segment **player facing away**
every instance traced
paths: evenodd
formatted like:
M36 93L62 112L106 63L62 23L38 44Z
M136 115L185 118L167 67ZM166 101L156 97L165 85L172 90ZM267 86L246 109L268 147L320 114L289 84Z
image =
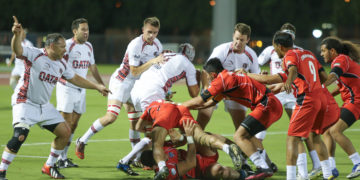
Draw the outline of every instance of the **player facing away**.
M61 78L56 87L57 110L61 113L65 120L68 124L71 130L71 135L69 139L68 143L64 150L60 156L58 161L58 165L60 168L73 167L78 167L67 156L68 150L72 140L80 118L86 109L86 91L84 88L80 88ZM95 80L100 84L104 85L97 68L94 57L93 48L90 42L87 41L89 36L89 29L88 22L85 18L80 18L76 19L72 22L71 28L74 36L70 39L66 40L66 52L69 59L68 59L67 63L69 68L72 68L75 73L84 78L86 78L87 73L89 68Z
M21 47L21 34L22 28L15 16L13 16L14 22L12 29L14 35L11 42L11 46L17 57L24 60L25 66L25 71L12 97L13 113L13 125L14 131L13 136L8 142L2 155L2 161L0 165L0 178L5 179L6 172L10 164L13 160L28 135L31 126L37 124L53 133L56 137L52 143L49 157L42 168L42 173L49 175L53 178L60 179L66 178L58 171L55 162L65 147L70 136L70 129L60 114L49 101L53 89L60 78L64 77L70 82L82 88L97 89L102 95L106 96L110 91L102 85L93 83L77 75L66 65L64 57L65 49L65 38L60 34L56 33L47 35L44 49L25 47Z
M253 140L255 134L267 129L270 125L278 120L282 116L282 105L266 86L250 78L243 74L239 73L230 72L223 68L222 64L218 58L212 58L204 65L204 69L209 74L211 83L208 89L204 90L201 95L182 104L190 109L205 108L213 105L224 99L228 99L233 100L247 107L251 108L252 112L246 117L234 134L234 141L251 160L258 167L254 175L250 175L247 179L260 179L272 176L273 172L272 170L265 161L265 160L257 150L256 146Z
M285 73L281 73L277 75L268 75L248 74L248 76L262 83L271 84L284 82L283 88L287 93L291 93L293 88L297 101L294 111L291 117L288 131L287 146L287 179L290 180L296 179L296 165L298 153L298 145L302 138L308 138L311 131L316 133L313 134L313 144L319 156L320 162L322 169L324 179L334 179L328 159L328 154L319 132L324 132L326 120L324 120L322 110L327 109L323 107L326 105L326 98L322 91L321 82L325 82L327 76L324 70L313 54L310 51L293 48L293 40L291 35L285 32L279 31L275 33L273 40L273 45L280 58L283 58L283 62Z
M241 151L237 145L233 144L229 145L225 143L215 136L209 135L211 134L206 134L193 118L191 114L187 108L181 105L177 105L173 103L162 101L153 101L147 108L144 112L136 126L137 130L141 130L152 125L151 136L153 148L153 155L156 162L159 168L159 172L155 175L154 179L165 179L171 173L171 169L168 169L165 162L166 158L163 150L164 142L169 130L175 128L182 128L185 122L194 122L194 137L195 141L202 145L204 145L213 149L221 149L230 156L233 162L234 166L239 170L241 166Z
M195 54L195 50L192 45L188 43L184 43L179 46L179 53L164 53L164 63L152 66L140 76L140 79L136 81L134 86L131 92L131 98L135 108L136 112L142 112L148 107L151 102L158 100L165 100L166 95L172 86L172 84L185 77L190 96L193 97L197 96L199 92L199 88L198 81L196 76L197 72L194 66L191 62L194 58ZM131 169L129 165L130 158L134 156L126 156L119 161L117 168L129 174L133 174ZM130 153L139 152L139 148L151 142L148 138L143 138L139 143L143 145L135 145ZM140 154L139 153L134 161L138 160Z
M157 37L160 27L160 21L155 17L145 18L142 30L143 34L131 41L128 46L122 63L118 69L113 74L110 79L109 87L113 93L108 96L108 106L106 114L102 117L96 120L87 131L87 132L77 139L76 146L76 154L80 159L84 159L84 155L85 145L94 134L100 131L106 126L114 122L119 114L122 106L124 105L127 111L130 122L129 136L132 146L133 146L140 141L140 133L134 130L136 123L141 113L135 112L133 106L130 102L131 99L130 94L135 82L141 74L153 65L162 62L164 58L162 54L160 55L163 49L161 44Z
M331 63L331 71L325 84L327 86L336 81L337 83L337 87L332 93L334 96L340 93L344 103L341 108L341 112L339 121L335 125L331 127L330 132L332 136L335 140L348 155L354 165L351 173L346 177L350 179L360 176L360 157L354 146L349 138L345 136L343 132L359 119L360 115L360 64L359 66L360 58L360 51L357 46L349 41L343 41L335 37L326 37L321 44L321 54L324 58L324 62Z
M162 148L165 154L166 160L165 164L167 168L171 172L163 179L190 179L194 178L199 179L244 179L247 174L245 171L241 170L236 171L229 167L223 166L217 162L219 156L216 150L212 149L207 146L201 145L195 140L194 140L196 124L194 121L185 121L183 124L183 129L184 129L188 145L188 151L177 149L171 142L166 142ZM141 161L143 164L154 168L156 173L159 172L159 168L156 163L153 154L152 150L147 150L142 153L141 157ZM227 141L224 137L213 135L220 139L220 137L222 142Z
M20 59L16 58L16 56L14 52L11 55L9 62L7 62L7 65L10 67L13 61L15 60L15 65L11 72L11 76L9 82L10 85L12 89L16 89L15 88L22 74L23 76L25 69L25 67L24 62ZM22 38L21 45L24 46L33 47L33 43L27 39L26 38L27 30L25 27L21 33L21 40Z

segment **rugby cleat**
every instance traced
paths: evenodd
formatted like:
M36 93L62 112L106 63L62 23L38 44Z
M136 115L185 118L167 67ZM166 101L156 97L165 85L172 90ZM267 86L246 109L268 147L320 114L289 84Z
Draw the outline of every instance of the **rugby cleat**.
M231 157L233 164L237 170L241 169L242 165L242 161L241 152L240 148L235 144L231 144L230 146L229 155Z
M164 180L168 177L169 173L169 171L167 167L166 166L164 167L157 172L154 177L154 180Z
M59 159L57 162L57 166L60 168L65 168L78 167L78 165L72 162L72 159L68 159L70 158L63 160Z
M124 164L120 162L119 162L116 167L117 169L122 171L131 176L136 176L140 175L138 173L134 172L128 164Z
M46 165L46 162L42 168L42 173L45 174L46 174L55 179L65 179L65 177L59 172L57 167L55 166L53 167Z
M320 166L319 168L313 169L312 170L308 175L309 179L312 180L316 179L321 176L322 176L322 170Z
M271 161L270 168L272 169L273 173L276 173L278 170L278 168L276 164L272 162Z
M298 173L296 180L309 180L309 178L306 178L304 177L299 174Z
M338 172L337 168L334 168L332 171L332 174L336 179L339 175L339 170Z
M349 175L345 176L349 179L352 179L357 177L360 176L360 163L357 164L356 163L352 169L352 171Z
M335 178L332 174L331 176L327 178L323 178L323 180L335 180Z
M272 170L269 168L265 169L260 167L257 167L255 173L251 175L250 175L245 179L248 180L257 180L264 179L268 177L271 177L273 174Z
M80 139L79 137L76 141L76 145L75 152L76 156L80 159L84 159L84 155L85 145L86 145L85 143L80 141Z
M0 180L8 180L6 177L6 170L1 170L0 173Z

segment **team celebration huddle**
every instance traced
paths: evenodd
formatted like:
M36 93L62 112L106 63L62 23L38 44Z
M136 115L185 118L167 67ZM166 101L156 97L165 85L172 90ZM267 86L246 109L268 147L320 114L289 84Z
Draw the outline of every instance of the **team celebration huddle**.
M71 25L73 37L69 39L58 33L47 34L43 49L32 47L31 43L26 43L25 30L17 18L13 16L11 48L15 58L18 78L9 80L15 91L11 97L13 133L4 149L0 166L0 180L5 180L7 171L28 136L32 126L37 125L49 131L55 135L48 158L41 169L42 173L56 179L64 179L67 175L60 169L77 167L82 169L67 154L74 151L79 160L90 158L86 150L91 138L116 121L121 112L126 112L130 123L128 136L132 150L117 162L116 168L129 176L138 176L143 170L133 170L136 166L155 172L153 178L157 180L166 179L243 179L250 180L271 178L278 171L278 167L269 157L263 143L268 129L283 116L289 119L287 132L286 145L282 156L286 161L286 180L334 179L342 177L352 179L360 176L360 156L349 138L343 133L360 118L360 48L355 44L333 36L324 38L320 43L321 55L325 62L331 64L331 69L328 74L311 51L295 45L296 29L292 24L286 23L273 35L272 46L266 47L259 56L247 45L251 35L251 27L243 22L235 25L231 42L226 42L215 47L202 66L202 70L196 69L193 63L196 51L190 43L180 43L177 53L164 48L157 37L160 29L160 20L156 17L147 17L143 22L141 35L133 39L128 45L121 64L112 75L109 82L104 83L96 65L92 45L89 41L89 22L84 18L74 19ZM86 110L86 89L95 89L103 96L107 96L107 108L92 124L80 137L73 137L78 125L82 126L79 120ZM222 135L208 132L206 128L215 110L229 113L234 125L233 138L229 139ZM176 96L171 90L173 84L185 79L189 97L179 102L172 101L172 97ZM335 155L336 144L348 155L348 172L339 172L336 166ZM218 162L220 154L232 162L232 168ZM56 85L56 108L50 102L51 94ZM264 71L259 67L270 63L270 72ZM341 94L342 104L338 104L333 97ZM89 69L95 81L86 80ZM312 168L308 170L307 155L311 158ZM225 110L220 109L217 104L224 101ZM72 142L76 142L74 149L69 148ZM193 117L191 112L197 112L197 117Z

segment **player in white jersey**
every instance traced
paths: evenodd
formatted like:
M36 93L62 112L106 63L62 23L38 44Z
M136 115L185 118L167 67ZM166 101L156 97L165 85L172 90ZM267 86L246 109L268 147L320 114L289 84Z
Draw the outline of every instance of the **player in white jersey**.
M136 123L141 114L135 111L130 98L130 92L135 82L143 72L155 64L161 63L164 59L161 53L163 49L161 44L157 37L160 27L160 21L155 17L145 18L143 25L143 34L131 41L128 46L122 63L118 69L113 74L110 79L109 89L113 92L108 96L108 107L106 115L96 120L83 136L77 140L76 150L76 154L80 159L84 159L84 151L85 145L89 139L91 137L96 133L115 121L120 112L122 105L124 105L128 113L128 117L130 121L129 138L132 145L133 146L140 141L140 133L134 130Z
M152 66L141 75L139 80L136 81L134 86L131 92L131 98L137 112L142 112L154 101L161 100L165 100L165 96L172 86L172 84L183 78L186 78L187 85L189 93L191 97L196 97L198 94L200 89L198 83L196 70L192 62L195 55L195 49L191 44L185 43L180 45L179 53L164 53L164 63ZM142 150L144 146L148 145L151 141L149 138L145 137L137 144L129 154L120 160L117 166L118 169L121 170L130 175L139 175L133 171L129 165L130 160Z
M37 124L53 133L56 137L52 143L51 148L51 152L48 159L42 169L43 173L57 179L64 178L55 165L57 158L66 145L70 136L70 129L60 114L49 101L53 89L60 78L64 77L70 82L80 87L92 89L96 89L105 96L110 92L107 88L102 85L93 83L77 75L66 65L64 57L65 49L65 38L60 34L56 33L48 35L45 44L45 49L41 49L21 46L21 30L23 29L14 15L14 24L12 28L14 35L11 42L11 46L17 57L24 60L25 66L25 70L12 96L13 116L13 123L14 132L13 136L8 142L2 155L2 161L0 165L0 178L5 179L6 172L10 164L13 160L28 135L30 127Z
M24 62L21 60L15 57L15 53L12 53L10 59L7 63L8 66L10 67L13 61L15 60L15 65L11 72L11 76L9 82L9 83L12 88L14 90L20 78L22 74L23 76L25 69ZM30 41L26 39L27 30L25 29L22 30L21 37L22 41L21 44L24 48L26 46L30 47L33 47L33 43Z
M61 79L57 84L56 88L57 110L61 113L65 120L71 128L71 135L69 139L68 143L64 150L60 156L58 162L58 167L62 168L71 167L76 167L78 166L71 161L72 160L67 158L67 152L73 138L73 135L80 119L81 115L85 112L86 108L86 101L85 103L86 95L86 90L70 83L63 79ZM104 85L97 68L94 57L93 48L90 42L87 41L89 36L89 29L88 22L85 18L75 19L72 23L71 28L74 35L73 38L66 40L66 49L68 57L69 58L67 63L69 68L72 68L75 73L84 78L86 78L87 73L89 68L95 80L100 84Z

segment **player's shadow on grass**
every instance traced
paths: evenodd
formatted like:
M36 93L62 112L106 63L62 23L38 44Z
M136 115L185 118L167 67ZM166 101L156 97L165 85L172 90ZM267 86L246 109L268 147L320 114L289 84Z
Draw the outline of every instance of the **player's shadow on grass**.
M0 111L5 110L12 110L12 106L7 106L3 107L0 107Z

